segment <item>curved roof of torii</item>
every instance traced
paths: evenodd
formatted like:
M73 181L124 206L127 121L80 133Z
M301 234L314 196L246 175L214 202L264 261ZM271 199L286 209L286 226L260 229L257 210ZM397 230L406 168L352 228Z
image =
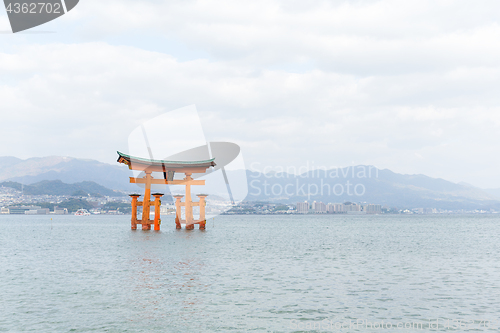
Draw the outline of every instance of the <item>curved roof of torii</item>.
M181 171L181 169L198 169L198 168L206 170L209 167L215 166L214 158L206 160L198 161L172 161L162 160L148 159L131 156L117 151L119 157L117 162L122 163L128 165L130 169L140 170L149 169L154 169L150 171L165 171L169 170L176 171Z

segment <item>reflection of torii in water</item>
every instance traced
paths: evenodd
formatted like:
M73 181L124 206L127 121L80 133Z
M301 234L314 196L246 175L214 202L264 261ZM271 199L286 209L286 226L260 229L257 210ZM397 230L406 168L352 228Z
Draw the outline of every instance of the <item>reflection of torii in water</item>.
M205 229L205 198L208 196L204 194L198 194L200 202L193 202L191 198L191 185L205 185L205 180L195 180L191 177L193 173L204 174L208 168L216 165L213 158L201 161L174 161L147 159L135 157L118 152L119 157L117 162L127 164L130 169L144 172L145 176L141 178L130 177L130 183L145 184L145 191L143 201L138 201L140 194L132 194L132 217L131 222L133 230L137 229L137 224L142 224L142 230L151 230L151 224L154 224L154 230L160 230L160 199L163 193L152 193L155 198L154 203L151 202L151 184L172 185L186 185L186 194L185 201L181 202L182 195L175 195L176 201L176 228L181 229L181 222L186 222L186 229L193 229L195 224L199 224L200 229ZM193 206L200 206L200 217L196 221L193 217ZM154 179L151 175L152 172L158 172L163 173L165 179ZM142 219L137 219L137 206L143 206ZM150 220L150 208L153 204L155 208L155 214L154 221ZM185 178L178 180L173 179L176 172L185 174ZM185 220L181 220L181 207L185 206Z

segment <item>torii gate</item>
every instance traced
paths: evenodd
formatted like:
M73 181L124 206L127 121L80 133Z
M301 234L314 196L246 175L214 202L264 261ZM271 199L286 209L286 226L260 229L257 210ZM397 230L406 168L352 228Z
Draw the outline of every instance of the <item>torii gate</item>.
M145 184L145 191L143 201L138 201L140 194L131 194L132 202L132 213L131 226L132 230L137 230L137 224L142 224L142 230L151 230L151 224L154 224L154 230L160 230L160 209L162 193L151 193L151 184L180 185L186 185L186 194L185 201L181 202L183 195L173 195L176 199L176 217L175 221L177 229L181 229L181 222L186 224L186 229L194 229L194 224L199 224L199 229L205 229L206 220L205 217L205 207L207 194L198 194L199 202L193 202L191 198L191 185L205 185L205 180L195 180L191 177L193 173L205 173L208 168L216 165L213 158L208 160L200 161L173 161L146 159L135 157L118 152L119 157L118 162L128 165L131 170L143 171L146 175L141 178L130 177L130 183ZM193 206L200 206L200 218L195 220L193 216ZM151 172L160 172L164 174L164 179L156 179L152 177ZM173 179L175 172L185 173L184 179L178 180ZM137 207L142 205L143 209L141 219L137 219ZM155 206L154 220L150 220L150 207ZM181 219L181 207L185 206L185 220ZM155 197L154 202L151 202L151 195Z

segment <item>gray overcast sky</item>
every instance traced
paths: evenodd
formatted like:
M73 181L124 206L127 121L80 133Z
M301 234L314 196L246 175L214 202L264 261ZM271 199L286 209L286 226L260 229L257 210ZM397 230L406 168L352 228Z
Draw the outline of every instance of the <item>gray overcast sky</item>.
M127 150L127 136L141 122L176 108L196 103L208 140L226 140L240 144L247 164L262 169L266 166L346 166L354 164L368 164L402 173L420 173L457 182L464 181L480 187L500 188L500 6L500 1L490 1L330 1L258 0L252 1L196 0L82 0L75 9L59 19L24 33L8 34L10 28L4 8L0 9L0 131L2 142L0 156L10 155L25 158L35 156L63 155L115 163L117 150Z

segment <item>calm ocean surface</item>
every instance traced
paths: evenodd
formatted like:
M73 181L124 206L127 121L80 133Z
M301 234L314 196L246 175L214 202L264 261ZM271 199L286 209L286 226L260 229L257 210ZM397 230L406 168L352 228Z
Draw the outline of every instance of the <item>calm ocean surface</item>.
M6 216L0 216L0 331L11 332L225 332L322 332L326 331L349 332L497 331L500 326L500 216L221 216L207 222L207 230L176 230L172 217L163 217L162 232L130 230L129 216ZM384 329L361 326L339 329L339 323L347 323L357 322L385 323ZM429 320L433 323L439 318L439 329L429 329ZM463 319L462 328L452 326ZM483 320L491 321L487 329ZM444 327L447 318L451 327Z

